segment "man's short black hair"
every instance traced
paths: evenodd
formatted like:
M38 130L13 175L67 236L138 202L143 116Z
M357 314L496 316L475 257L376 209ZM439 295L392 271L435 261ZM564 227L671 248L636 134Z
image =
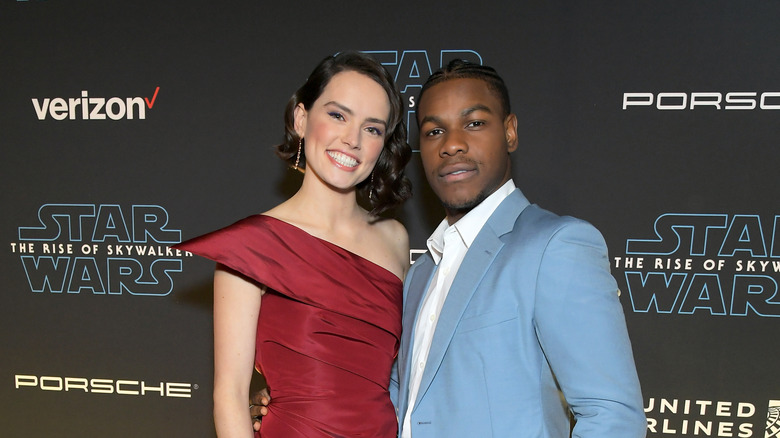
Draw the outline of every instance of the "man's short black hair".
M484 81L490 90L494 92L498 98L501 104L503 113L502 117L508 116L511 112L508 90L503 80L493 68L485 65L476 64L471 62L459 59L450 61L447 66L440 69L433 73L425 82L421 90L416 104L419 106L426 91L431 87L435 85L448 80L464 78L478 79Z

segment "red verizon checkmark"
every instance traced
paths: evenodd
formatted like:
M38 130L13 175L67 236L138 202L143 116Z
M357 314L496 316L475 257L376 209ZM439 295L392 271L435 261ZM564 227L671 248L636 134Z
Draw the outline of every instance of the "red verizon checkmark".
M156 88L153 96L151 100L151 102L148 98L144 97L144 101L145 100L148 107L149 108L151 109L153 106L160 88L159 86L157 87Z

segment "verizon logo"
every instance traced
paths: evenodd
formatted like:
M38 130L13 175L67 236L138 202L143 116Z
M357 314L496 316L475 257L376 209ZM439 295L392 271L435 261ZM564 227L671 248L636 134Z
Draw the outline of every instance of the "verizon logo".
M146 109L153 109L160 87L158 86L151 97L130 97L126 98L114 97L109 98L97 97L90 97L88 91L82 91L81 97L67 98L31 98L38 120L46 120L48 116L55 120L74 120L78 119L85 120L97 120L146 119Z

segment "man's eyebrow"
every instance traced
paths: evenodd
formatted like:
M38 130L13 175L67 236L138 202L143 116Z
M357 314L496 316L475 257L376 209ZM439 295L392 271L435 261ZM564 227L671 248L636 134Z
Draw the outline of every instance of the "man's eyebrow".
M466 108L460 113L460 117L463 118L468 116L472 113L478 111L484 111L490 113L494 112L487 106L482 104L478 104L473 106ZM432 122L436 124L441 124L441 119L434 115L427 115L420 120L419 123L420 126L428 122Z
M419 121L420 126L428 122L432 122L436 124L441 124L441 120L439 117L432 115L428 115Z
M478 104L471 107L464 109L461 113L461 117L465 117L476 111L484 111L490 113L492 113L491 109L487 106L483 104Z
M354 115L352 110L346 106L338 102L334 101L329 101L323 106L333 105L337 107L344 112L351 116ZM386 129L388 122L384 120L376 118L369 117L365 120L372 123L377 123L382 124Z

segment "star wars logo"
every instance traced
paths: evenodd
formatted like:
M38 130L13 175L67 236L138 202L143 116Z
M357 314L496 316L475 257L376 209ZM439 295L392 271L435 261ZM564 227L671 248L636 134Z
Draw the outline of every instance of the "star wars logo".
M408 128L408 136L407 141L416 149L417 141L419 133L415 116L416 99L423 84L434 71L446 65L454 59L461 59L481 65L483 61L481 55L475 51L466 49L458 50L443 50L431 52L424 50L372 50L362 51L376 58L393 75L406 107L406 112L404 120Z
M32 292L38 292L77 294L83 292L95 294L121 294L125 292L132 295L165 296L173 290L172 273L182 271L182 256L191 254L172 249L167 245L181 242L181 231L168 227L169 215L163 207L155 205L133 205L126 209L114 204L45 204L38 209L38 224L18 228L18 241L10 244L12 253L18 254Z
M674 313L681 314L708 313L712 315L780 317L780 297L778 293L778 279L780 275L780 216L762 220L758 215L698 214L667 213L658 216L653 227L655 237L648 239L627 239L625 256L613 257L613 267L624 271L622 290L628 291L634 312L645 313Z

